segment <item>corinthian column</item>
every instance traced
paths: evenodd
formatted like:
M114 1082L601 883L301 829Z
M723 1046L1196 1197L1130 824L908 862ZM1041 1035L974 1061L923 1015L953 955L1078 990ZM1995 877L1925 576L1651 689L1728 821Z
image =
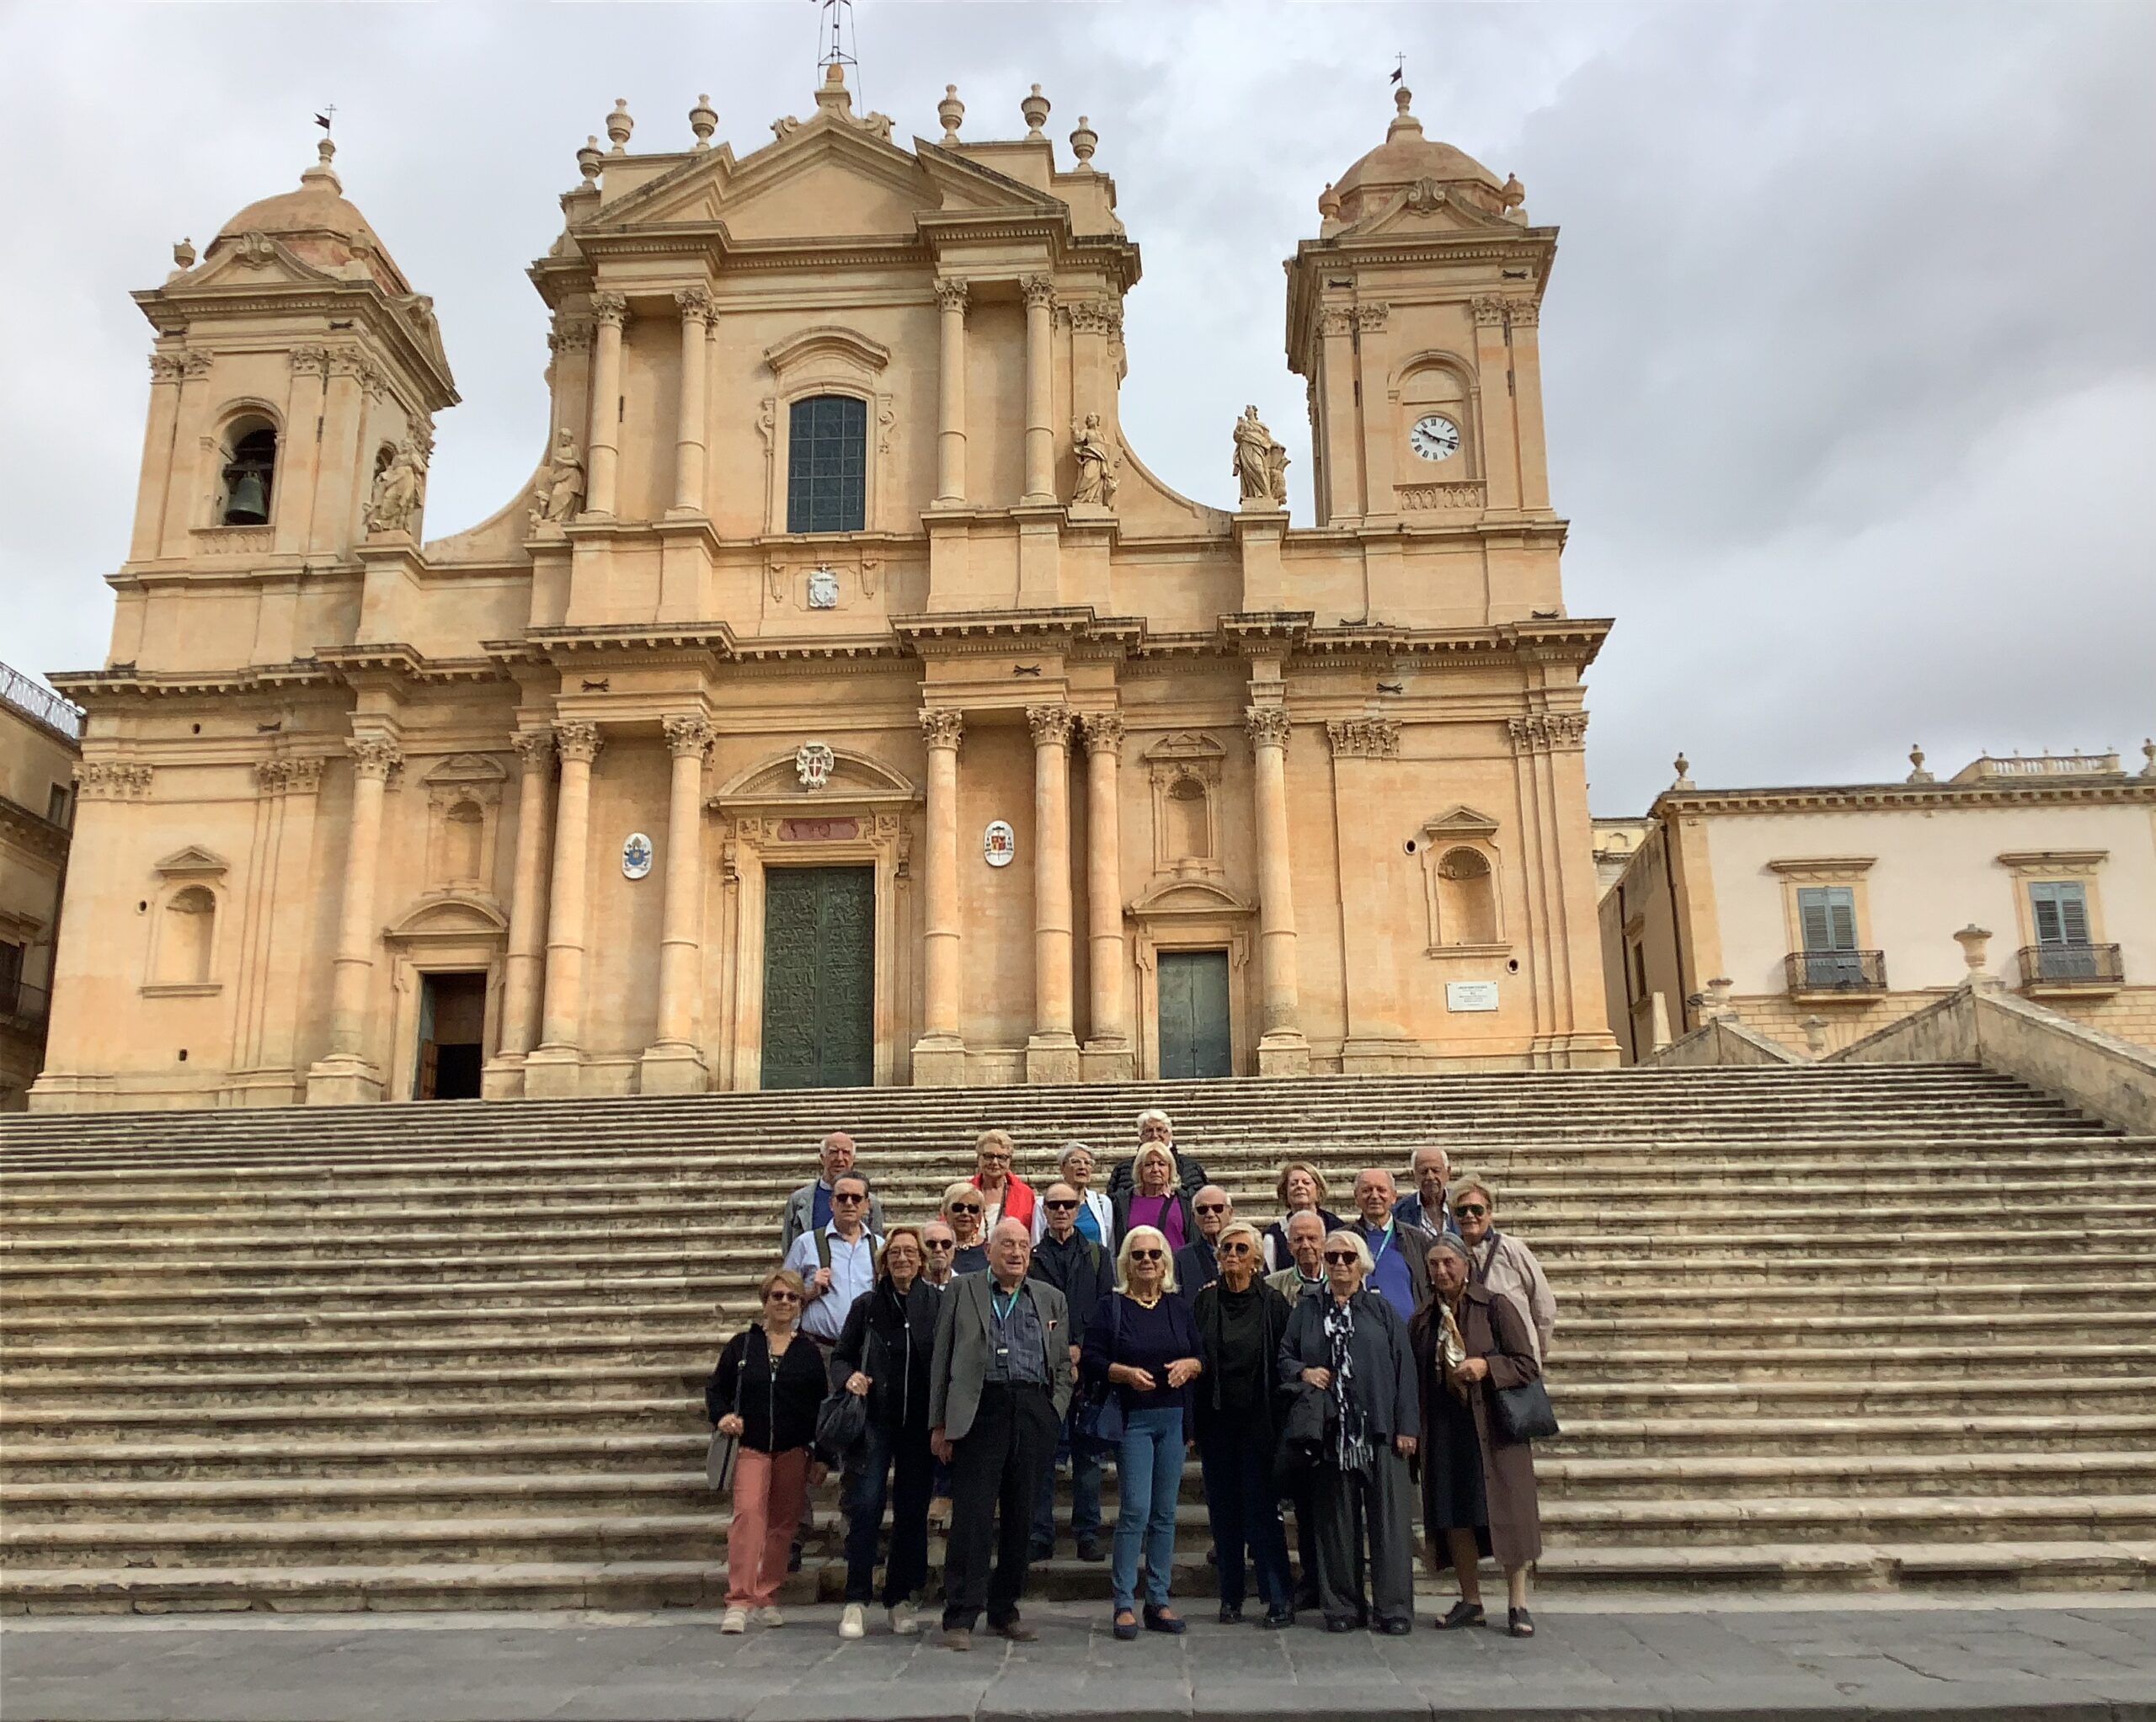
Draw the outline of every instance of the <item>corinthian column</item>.
M923 1034L913 1048L913 1080L916 1085L960 1085L965 1081L964 1050L960 1031L960 981L961 936L958 870L957 761L963 730L963 714L949 708L925 708L918 714L927 749L926 806Z
M1089 929L1090 1035L1083 1051L1083 1073L1087 1080L1128 1080L1134 1073L1132 1051L1124 1012L1124 945L1122 929L1119 822L1119 757L1125 723L1119 712L1087 714L1083 732L1087 756L1088 817L1087 894Z
M521 731L512 738L521 765L516 841L504 980L500 1053L503 1058L520 1060L536 1042L543 956L544 897L549 805L555 744L551 730Z
M599 292L591 297L595 330L590 387L586 502L584 513L611 518L615 513L619 453L622 339L627 309L625 296L614 292Z
M1300 1028L1295 925L1289 859L1289 839L1284 762L1290 728L1289 713L1281 706L1253 705L1244 714L1255 754L1255 804L1260 884L1260 950L1262 997L1259 1056L1259 1074L1298 1074L1309 1073L1309 1046Z
M680 376L675 449L675 478L673 511L678 514L700 514L704 511L706 467L706 380L708 369L707 333L712 316L712 304L708 289L700 285L677 291L675 296L681 317Z
M1025 503L1054 504L1054 435L1051 420L1053 282L1047 275L1031 275L1021 282L1026 307L1026 364Z
M937 282L936 291L940 309L941 350L938 439L938 477L935 500L939 504L963 503L965 493L965 337L968 287L963 280L947 280Z
M1069 746L1075 719L1067 707L1043 706L1028 707L1027 716L1036 750L1034 841L1036 1024L1027 1053L1027 1080L1033 1083L1073 1082L1080 1077L1080 1063L1073 1029L1072 938L1069 792Z
M555 738L561 763L549 905L542 1042L526 1058L526 1096L570 1096L579 1090L580 1066L581 986L584 952L590 772L601 744L595 723L564 721L555 725Z
M334 964L328 1056L310 1069L307 1096L310 1104L346 1104L382 1098L380 1073L365 1056L376 930L375 903L385 796L388 779L402 763L402 755L391 737L376 733L354 736L348 743L355 770L337 951Z
M703 763L713 735L709 723L699 715L666 717L662 726L672 758L668 846L662 858L664 872L657 1042L643 1055L641 1088L643 1092L701 1092L707 1085L707 1071L693 1040L696 1004L702 984L700 914L703 878L702 849Z

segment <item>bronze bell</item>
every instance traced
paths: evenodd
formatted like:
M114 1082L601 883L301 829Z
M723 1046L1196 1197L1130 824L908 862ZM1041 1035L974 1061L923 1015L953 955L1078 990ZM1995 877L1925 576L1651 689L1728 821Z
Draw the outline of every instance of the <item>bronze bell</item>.
M268 518L268 487L264 474L258 470L243 469L233 476L223 520L226 525L247 525L267 524Z

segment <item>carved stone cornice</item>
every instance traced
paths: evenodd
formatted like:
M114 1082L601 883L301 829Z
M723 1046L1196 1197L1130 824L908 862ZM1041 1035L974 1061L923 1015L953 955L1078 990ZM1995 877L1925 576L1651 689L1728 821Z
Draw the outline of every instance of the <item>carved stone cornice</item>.
M1075 715L1067 706L1040 705L1027 707L1027 717L1036 749L1050 746L1068 749L1073 733Z
M1332 337L1345 337L1353 332L1355 325L1354 312L1350 307L1326 307L1319 312L1318 323L1320 335Z
M662 720L662 730L670 754L675 757L702 756L707 753L714 738L714 732L707 720L699 716L677 714L666 717Z
M1126 735L1125 721L1120 712L1088 713L1083 719L1083 739L1089 756L1107 754L1118 755Z
M1588 718L1584 712L1545 713L1508 718L1506 726L1515 752L1544 752L1583 749Z
M401 751L390 737L376 734L362 734L348 738L347 749L354 762L355 774L360 778L386 781L404 763Z
M929 748L956 750L960 745L963 731L963 713L956 709L930 707L919 711L918 719L924 738Z
M622 293L602 291L591 295L591 314L595 323L619 329L625 324L628 316L628 301Z
M1288 744L1292 725L1289 712L1282 706L1253 705L1246 707L1244 716L1245 726L1253 744L1258 747L1278 747L1284 751Z
M296 376L326 376L328 365L328 352L327 348L319 344L308 344L294 347L288 354L288 362L292 373Z
M552 768L556 739L549 730L520 730L511 738L511 746L518 756L522 770L528 775L542 773Z
M701 285L676 290L673 296L685 325L693 323L707 326L714 315L715 307L709 290Z
M152 768L147 765L128 762L83 760L74 767L73 776L78 801L106 801L142 800L147 798L152 786Z
M2110 777L1865 785L1773 786L1745 789L1701 790L1689 785L1667 789L1649 808L1649 817L1889 810L1935 810L1941 808L1961 808L2136 804L2156 809L2156 781L2124 776Z
M1080 300L1070 303L1066 308L1068 320L1074 333L1120 336L1123 326L1120 310L1113 301L1100 300Z
M149 357L149 367L153 384L179 384L182 378L184 367L184 355L152 353Z
M966 280L955 279L938 279L935 284L934 290L940 308L947 312L955 310L963 313L968 306L969 289Z
M1054 301L1054 282L1052 277L1043 275L1030 275L1022 278L1020 285L1024 301L1028 308L1041 307L1053 307Z
M557 748L563 762L576 761L589 764L595 760L602 749L603 744L597 725L588 721L565 720L555 723L553 730Z
M257 761L253 770L259 795L274 797L296 793L310 795L319 792L325 761L318 756L280 756Z
M1400 724L1387 719L1366 717L1363 718L1328 720L1325 728L1334 757L1397 759L1401 733Z
M589 349L593 335L593 324L588 318L558 316L548 338L550 348L557 353L580 353Z

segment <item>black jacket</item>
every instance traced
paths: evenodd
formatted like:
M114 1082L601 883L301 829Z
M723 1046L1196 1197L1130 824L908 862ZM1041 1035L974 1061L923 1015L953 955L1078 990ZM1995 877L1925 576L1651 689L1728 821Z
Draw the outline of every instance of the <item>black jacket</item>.
M1046 1233L1036 1245L1027 1277L1041 1280L1064 1293L1069 1310L1070 1344L1082 1346L1086 1325L1113 1282L1113 1262L1106 1250L1074 1231L1067 1242L1061 1243Z
M1186 1197L1194 1197L1198 1191L1212 1181L1202 1165L1193 1156L1187 1156L1180 1149L1171 1149L1175 1154L1179 1187ZM1112 1200L1134 1188L1134 1154L1131 1158L1119 1161L1112 1170L1107 1192Z
M1196 1426L1200 1434L1212 1431L1221 1412L1225 1326L1219 1303L1222 1285L1209 1285L1193 1294L1193 1309L1205 1368L1196 1396ZM1268 1386L1275 1380L1275 1366L1292 1311L1287 1299L1260 1278L1252 1282L1260 1297L1262 1318L1263 1378ZM1274 1426L1280 1413L1280 1394L1268 1391L1263 1398L1262 1430L1254 1432L1270 1452Z
M704 1392L707 1414L714 1427L722 1417L738 1409L744 1425L741 1445L762 1453L781 1453L813 1446L818 1412L826 1389L822 1355L814 1341L798 1333L772 1371L767 1342L761 1325L752 1325L728 1341Z
M1174 1266L1177 1292L1186 1303L1193 1303L1199 1292L1214 1281L1218 1274L1217 1256L1213 1243L1200 1237L1193 1239L1175 1253Z
M873 1289L851 1304L830 1361L829 1382L832 1390L839 1389L857 1369L871 1376L867 1413L875 1427L926 1433L938 1295L925 1282L916 1279L901 1300L888 1277L880 1275Z

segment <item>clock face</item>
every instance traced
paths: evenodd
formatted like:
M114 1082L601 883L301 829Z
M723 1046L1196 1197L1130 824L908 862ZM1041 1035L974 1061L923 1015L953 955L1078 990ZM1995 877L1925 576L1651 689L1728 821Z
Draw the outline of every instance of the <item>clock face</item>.
M1419 419L1411 429L1409 440L1413 451L1420 457L1431 461L1444 461L1459 452L1461 440L1460 428L1443 414L1431 413Z

